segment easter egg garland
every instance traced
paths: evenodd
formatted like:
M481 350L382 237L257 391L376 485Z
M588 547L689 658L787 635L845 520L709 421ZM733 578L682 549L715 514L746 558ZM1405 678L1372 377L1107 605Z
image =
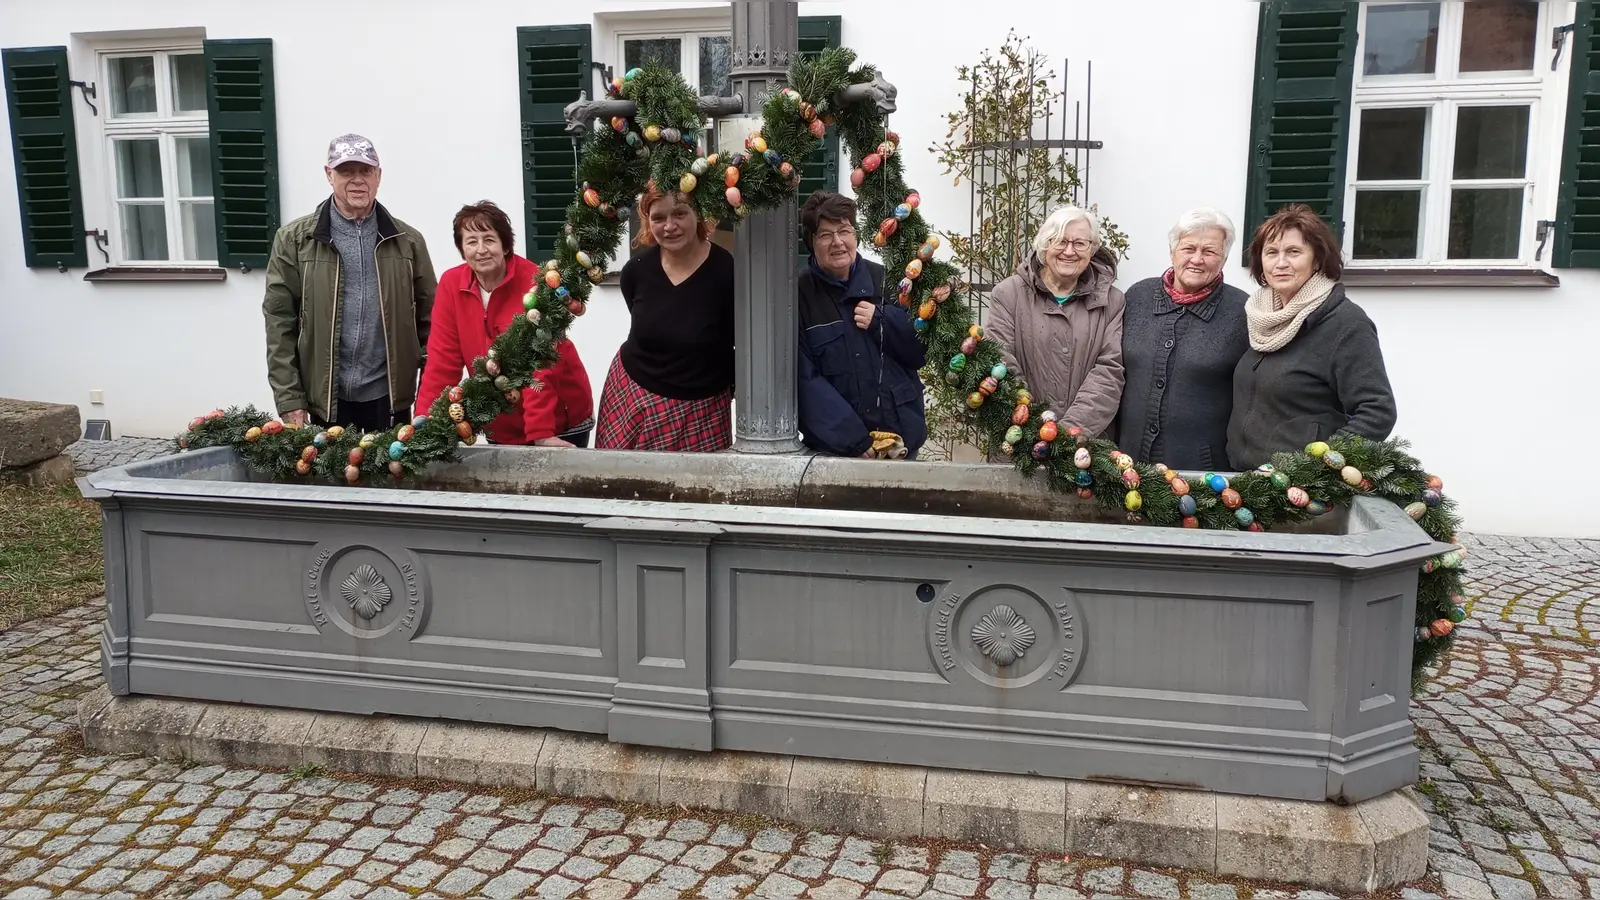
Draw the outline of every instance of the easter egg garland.
M1005 451L1025 475L1041 469L1051 489L1092 500L1136 523L1173 527L1260 531L1315 518L1363 493L1394 502L1434 539L1452 544L1460 521L1441 481L1425 472L1398 438L1378 443L1344 434L1275 456L1269 465L1229 478L1211 473L1192 482L1163 465L1138 464L1109 441L1093 438L1033 401L1022 380L1005 366L999 347L976 326L958 270L933 256L941 241L921 215L920 196L904 183L898 136L885 130L882 114L870 102L835 108L833 101L845 87L875 78L872 66L856 66L854 52L840 47L792 63L787 87L764 98L762 128L747 139L745 153L701 155L697 140L703 126L695 95L676 72L654 65L630 71L607 86L611 96L635 101L635 117L595 121L578 158L576 190L552 259L543 264L519 314L486 355L470 361L470 376L432 401L428 414L373 435L344 428L289 427L253 407L214 410L193 420L174 441L179 450L228 445L253 469L275 479L360 484L402 481L437 461L455 460L458 441L474 439L494 418L514 408L525 389L542 389L531 374L556 363L556 344L585 305L620 243L636 197L651 183L684 191L705 219L737 222L754 210L774 209L796 193L801 163L814 156L827 125L836 123L852 158L850 181L861 209L858 232L898 280L897 302L949 384L967 395L967 414L991 447ZM1425 561L1419 576L1413 667L1425 666L1447 648L1468 611L1462 592L1463 551L1456 549Z

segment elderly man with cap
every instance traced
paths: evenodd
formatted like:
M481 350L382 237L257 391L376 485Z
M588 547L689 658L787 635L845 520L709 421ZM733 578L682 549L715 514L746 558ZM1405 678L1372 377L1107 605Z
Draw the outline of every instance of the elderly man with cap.
M372 141L350 133L331 140L324 171L333 191L312 213L284 225L276 234L267 268L264 304L269 382L281 417L290 424L349 425L371 431L383 430L410 414L427 341L436 280L422 233L394 217L376 199L382 172Z

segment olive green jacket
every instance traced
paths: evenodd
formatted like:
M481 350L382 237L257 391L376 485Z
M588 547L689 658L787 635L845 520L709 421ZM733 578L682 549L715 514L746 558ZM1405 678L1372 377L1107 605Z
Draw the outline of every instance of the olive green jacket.
M331 240L330 197L315 212L286 224L277 231L267 268L263 311L265 319L268 375L278 413L305 410L315 419L329 422L333 419L343 290L340 257ZM437 280L421 233L393 216L379 203L377 207L378 241L375 252L387 363L389 396L392 410L408 410L414 402L418 377L424 361Z

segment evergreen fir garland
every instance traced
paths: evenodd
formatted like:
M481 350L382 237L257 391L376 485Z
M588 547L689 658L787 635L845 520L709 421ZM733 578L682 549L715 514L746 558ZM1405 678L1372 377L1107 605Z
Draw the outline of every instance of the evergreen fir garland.
M1428 475L1399 439L1376 443L1342 435L1299 452L1276 453L1271 464L1230 479L1210 472L1193 484L1162 465L1137 464L1110 443L1059 425L1053 411L1036 409L1023 382L1005 369L998 346L975 325L957 269L933 257L939 242L920 212L920 197L904 183L897 138L871 103L835 108L834 100L846 86L871 81L878 73L841 47L792 64L788 87L765 98L761 130L733 157L700 156L697 141L702 125L696 97L676 72L654 65L631 71L608 87L612 96L636 102L634 119L596 120L579 156L577 196L568 208L563 237L512 324L470 368L471 375L432 402L427 415L371 435L336 427L323 430L290 427L253 407L217 410L196 419L176 440L177 449L231 446L251 468L276 480L314 479L356 485L415 476L432 462L457 458L457 441L470 441L496 417L518 406L523 390L540 389L531 374L556 363L555 344L583 311L593 285L601 280L636 199L649 183L688 194L703 218L727 221L779 206L798 189L801 165L816 152L826 124L837 123L849 152L862 220L857 225L862 241L872 243L896 286L900 304L949 384L968 396L968 414L992 446L1005 448L1024 475L1043 469L1048 485L1126 512L1129 521L1160 526L1257 531L1313 518L1364 493L1400 504L1431 538L1452 544L1460 521L1439 480ZM1427 665L1450 645L1452 627L1466 616L1461 590L1462 550L1428 559L1419 577L1413 669Z

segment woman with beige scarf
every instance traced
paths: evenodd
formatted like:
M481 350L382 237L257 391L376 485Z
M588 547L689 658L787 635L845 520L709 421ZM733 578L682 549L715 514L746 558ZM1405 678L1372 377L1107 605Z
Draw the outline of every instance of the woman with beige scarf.
M1381 442L1390 435L1396 420L1396 407L1374 324L1363 310L1345 297L1339 244L1329 228L1307 205L1295 204L1282 209L1259 225L1249 248L1250 270L1260 287L1249 299L1245 309L1251 347L1235 368L1232 411L1228 428L1228 456L1234 469L1247 470L1269 461L1273 453L1298 450L1342 432Z

